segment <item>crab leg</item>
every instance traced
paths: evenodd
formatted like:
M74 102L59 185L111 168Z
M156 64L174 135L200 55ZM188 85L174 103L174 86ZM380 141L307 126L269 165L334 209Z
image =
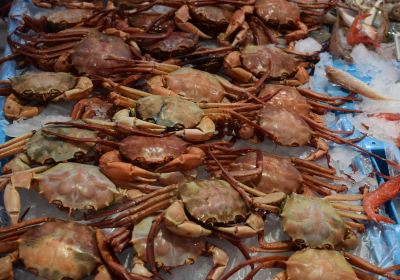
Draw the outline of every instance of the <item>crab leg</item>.
M262 263L271 262L271 267L275 266L276 267L284 268L286 266L285 261L287 261L289 257L287 256L269 256L265 257L262 257L254 258L250 260L247 260L241 263L240 263L223 276L220 280L226 280L231 279L231 276L243 268L249 265L257 263Z
M227 266L229 259L229 257L225 251L218 247L214 245L208 243L207 242L206 247L207 254L212 256L213 263L213 267L212 268L209 272L206 277L206 279L213 280L218 280L223 274Z
M176 24L177 27L181 30L185 32L192 33L197 35L201 38L204 39L212 39L212 37L206 34L199 29L191 23L189 21L191 18L189 10L189 7L186 5L182 5L175 13L174 20Z
M385 269L380 268L366 261L359 257L346 252L343 252L343 254L347 260L347 261L353 265L366 271L386 277L389 279L400 279L400 276L391 274L388 272L394 271L400 269L399 265L392 266Z
M132 273L128 272L125 268L125 267L118 263L118 262L114 256L113 256L109 250L109 246L107 242L106 243L106 238L101 230L97 229L99 230L96 230L96 238L98 245L99 252L102 258L105 262L108 268L117 276L122 279L129 280L151 280L151 278L146 277Z
M172 192L176 191L177 187L177 185L169 185L171 186L167 186L155 191L148 194L132 200L132 201L126 203L115 209L101 212L90 216L90 219L94 219L112 215L116 213L121 212L153 198L163 194Z
M260 248L252 247L251 250L253 252L285 252L293 250L297 248L296 244L290 240L285 241L273 242L266 242L264 238L264 230L262 230L262 231L258 233L258 241Z

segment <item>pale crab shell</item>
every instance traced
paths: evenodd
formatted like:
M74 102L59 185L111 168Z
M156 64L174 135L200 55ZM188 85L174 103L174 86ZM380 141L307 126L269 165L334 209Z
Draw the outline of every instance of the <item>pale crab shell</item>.
M307 197L293 193L287 198L281 214L283 229L291 238L294 242L313 248L334 248L338 245L342 244L345 238L346 232L346 226L344 221L334 208L331 206L329 202L317 197Z
M292 163L289 159L275 156L264 153L263 155L262 168L262 174L258 176L240 177L239 180L247 185L266 193L281 192L288 194L295 192L300 188L303 180L301 174ZM256 167L256 153L251 153L238 157L231 165L231 170L254 170Z
M322 279L327 280L357 280L359 279L356 274L351 265L349 264L341 253L333 250L328 250L308 249L309 248L295 252L286 263L286 271L288 278L286 279L295 280L301 280L305 279L310 280L318 280Z
M154 95L139 99L137 102L136 111L140 117L144 120L152 119L157 124L168 127L175 127L178 125L184 126L181 128L194 128L198 124L199 124L204 115L203 110L195 103L176 96L162 96Z
M154 241L155 257L156 262L159 268L162 268L166 270L180 266L193 263L205 250L205 240L200 238L195 239L191 238L186 238L172 234L169 230L162 226ZM134 249L138 255L138 257L144 261L147 261L146 252L146 244L151 225L154 217L147 217L137 224L135 226L132 233L132 242Z
M30 229L22 236L19 247L19 256L26 268L35 272L40 276L45 278L54 280L71 279L82 279L93 272L100 262L100 258L93 229L87 226L72 222L60 221L52 221L38 227Z
M44 102L52 99L64 93L65 92L74 88L77 82L77 78L68 73L58 72L59 73L51 72L33 72L14 77L10 79L12 89L18 96L32 100Z
M187 67L183 67L164 76L165 83L167 88L180 95L195 102L221 102L225 95L226 91L215 77L214 75L204 71L202 71Z
M50 164L56 162L61 162L70 160L76 158L78 158L87 153L95 145L92 143L80 143L62 140L54 136L46 135L41 130L37 130L29 140L26 145L27 149L26 152L29 158L34 161L41 164ZM79 128L58 126L49 126L45 129L55 132L82 138L96 138L97 132Z
M276 107L269 104L265 104L263 108L258 111L258 122L261 127L268 131L269 135L273 141L279 144L287 146L303 146L310 143L311 139L313 135L312 130L309 126L301 117L301 116L293 112L291 112L283 108Z
M244 67L246 69L255 75L259 77L265 73L268 73L270 78L278 79L287 77L293 75L297 70L300 61L295 58L294 56L289 54L278 48L274 45L264 45L256 46L252 45L248 45L241 51L241 60Z
M186 209L194 219L207 224L224 224L236 222L239 220L244 220L248 214L248 210L244 201L236 190L227 182L223 180L201 180L197 181L188 182L180 186L179 190L180 196Z
M295 112L300 115L307 116L311 113L311 105L307 102L306 98L299 93L295 87L273 84L266 84L259 94L260 98L269 96L273 94L275 95L267 102L276 107L283 108L289 111Z
M59 163L59 164L42 173L35 175L34 179L37 183L37 187L39 191L48 201L53 203L57 202L64 207L74 210L75 209L100 209L109 206L113 201L115 196L118 192L116 186L101 172L97 166L75 163Z

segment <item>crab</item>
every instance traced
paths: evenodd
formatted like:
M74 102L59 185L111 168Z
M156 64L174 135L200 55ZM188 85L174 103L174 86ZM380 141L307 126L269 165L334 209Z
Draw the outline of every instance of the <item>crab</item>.
M36 107L35 105L51 101L72 100L78 100L90 95L92 91L93 85L92 81L86 77L75 77L69 73L37 72L28 73L12 78L8 81L0 81L1 84L9 85L9 88L2 88L1 91L5 94L10 94L7 98L4 109L5 115L8 119L17 119L21 117L30 118L40 113L40 106Z
M297 5L293 3L286 0L257 0L254 7L254 10L256 14L265 24L277 27L280 32L284 30L286 34L284 36L287 41L292 41L301 39L307 36L308 32L307 26L301 21L300 16L300 10Z
M333 111L337 111L351 113L359 113L362 111L356 110L350 110L345 108L337 107L348 101L357 101L359 100L351 96L339 97L332 97L325 94L316 92L306 88L272 84L266 84L260 91L258 95L259 98L264 101L275 106L283 108L303 116L308 116L314 118L318 118L314 112L318 114L324 113L328 110Z
M30 166L34 164L45 165L74 160L85 160L85 156L90 152L94 145L90 143L73 143L59 140L58 138L45 134L41 128L39 130L27 133L0 145L0 158L2 159L24 152L27 156L21 158L23 162L25 162ZM97 133L93 131L74 127L52 126L47 126L47 130L53 131L67 135L74 135L78 137L96 137ZM19 166L20 159L13 160L3 168L3 172L7 173L11 171L17 171L12 168L13 165Z
M86 1L72 0L64 1L66 0L61 1L57 0L46 1L38 0L33 0L32 3L40 7L45 8L53 8L57 6L62 6L70 8L90 9L94 9L103 8L104 5L102 0L96 0L90 1L92 0Z
M192 52L197 48L198 42L198 35L192 33L182 32L173 32L165 38L158 40L150 39L146 40L142 40L139 44L142 50L147 53L158 59L167 59L188 54Z
M133 279L150 280L150 278L144 277L130 273L111 256L113 256L106 242L106 238L102 232L91 227L74 222L58 220L46 218L40 218L19 223L19 224L7 227L1 229L0 233L1 239L1 253L9 253L0 259L1 268L1 279L14 279L13 264L20 260L22 261L26 269L32 271L38 276L48 279L53 279L57 280L66 279L83 279L88 276L95 273L96 275L95 279L111 279L113 275L122 279Z
M111 141L98 138L83 138L71 136L49 130L44 130L47 134L58 137L65 140L84 143L88 142L100 144L114 149L109 149L99 158L99 165L102 172L116 182L131 182L133 185L135 181L144 181L148 183L155 182L164 180L163 173L174 175L192 171L202 164L204 153L201 148L196 147L176 136L157 137L153 134L147 134L141 131L139 135L131 135L126 137L119 141ZM97 130L102 128L90 125L58 122L54 124L80 127ZM128 132L128 136L132 128L128 127L118 133ZM178 176L177 180L182 180L182 176ZM115 132L111 135L115 136Z
M304 84L308 79L308 74L304 67L308 66L310 64L299 58L300 56L294 54L287 50L280 49L273 44L256 46L254 45L246 45L242 51L234 51L228 54L224 59L224 70L228 75L234 79L245 83L257 81L261 77L266 74L271 79L284 79L286 84L296 84L294 85ZM294 77L293 81L286 78L290 78Z
M259 265L249 273L246 277L250 279L254 277L260 270L273 267L285 268L285 270L276 275L272 280L300 280L302 279L315 280L319 279L334 280L346 279L353 280L363 279L361 280L373 279L370 273L382 276L388 279L400 279L399 276L390 273L396 270L398 266L394 266L383 269L368 262L359 257L346 252L341 252L330 250L323 250L307 248L296 252L288 257L286 256L277 256L259 257L239 264L221 278L221 280L226 280L242 268L248 265L258 263Z
M119 37L111 35L103 34L92 28L77 27L64 30L56 33L46 34L29 35L25 33L17 32L13 35L24 38L25 44L19 43L10 38L10 44L14 54L22 55L28 58L32 58L41 69L59 71L74 71L84 74L109 77L122 76L126 78L138 73L168 73L178 68L174 65L167 65L149 61L134 60L134 58L141 58L140 50L135 42L128 38L129 44Z
M334 180L345 181L346 179L333 175L336 173L335 169L326 168L317 164L297 158L287 158L277 156L263 152L259 159L257 153L230 149L219 149L214 147L213 155L218 159L223 160L223 165L230 173L234 177L240 182L245 184L255 189L267 194L277 192L283 192L287 194L296 193L307 193L310 189L324 195L330 195L331 191L342 192L346 191L347 187L343 185L336 185L317 177ZM217 175L219 169L217 163L208 157L205 162L207 170L212 171ZM256 168L257 162L260 166L262 171L261 174L254 174L253 170Z
M18 221L20 214L20 197L16 188L34 189L44 196L48 201L72 212L77 210L84 211L101 209L119 201L123 198L133 198L141 194L140 192L123 189L117 189L114 183L103 174L97 166L90 165L70 162L72 163L60 163L52 167L45 166L12 173L10 183L6 186L4 191L6 199L4 203L7 211L13 223Z
M38 19L25 15L23 19L24 24L24 28L29 28L37 32L54 32L63 30L77 25L92 17L94 15L93 11L88 9L83 9L74 8L70 9L65 9L53 11Z
M128 97L137 96L141 97L150 95L148 93L166 96L179 96L197 103L213 103L228 102L227 98L234 99L244 99L251 96L253 98L252 92L255 92L265 80L266 76L261 77L252 87L245 88L237 86L220 76L203 71L187 67L182 67L165 75L157 75L147 80L147 86L149 93L143 91L119 85L107 79L105 84L108 88ZM193 82L187 83L188 79Z
M208 255L212 257L213 262L213 266L207 276L206 279L219 279L226 268L229 258L226 252L214 245L207 242L205 238L194 238L178 236L167 229L165 225L161 225L157 234L154 238L154 257L158 268L168 271L174 268L185 265L194 263L200 255ZM152 223L157 218L154 216L144 218L141 222L136 224L132 232L131 242L137 256L134 256L132 272L149 277L154 275L143 265L148 262L147 253L147 237L149 236Z
M99 97L95 96L95 97L86 98L79 101L75 104L71 113L71 120L88 119L86 118L93 119L106 120L110 120L114 112L113 103L107 101Z

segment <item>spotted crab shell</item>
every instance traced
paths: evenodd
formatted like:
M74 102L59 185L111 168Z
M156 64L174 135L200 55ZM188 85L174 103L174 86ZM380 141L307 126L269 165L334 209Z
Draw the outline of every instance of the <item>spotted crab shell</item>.
M300 187L303 180L301 174L292 163L289 159L275 156L264 153L263 155L262 168L262 172L261 176L256 176L240 177L238 180L248 185L265 193L282 192L289 194L296 192ZM256 167L256 153L251 153L239 157L231 164L231 168L233 171L244 170L254 170Z
M169 96L164 96L152 95L154 96L145 97L138 100L136 110L140 117L145 120L150 119L154 120L157 124L169 127L174 127L178 125L184 126L181 128L192 128L199 124L204 115L203 110L195 103L179 97Z
M287 279L294 280L318 280L322 279L327 280L358 280L355 272L350 264L346 260L343 255L339 252L332 250L304 249L303 250L295 252L286 263L287 267L286 266Z
M173 72L172 72L165 76L166 87L176 93L196 102L221 102L225 95L226 91L215 77L214 75L204 71L202 71L187 67L183 67Z
M90 227L72 222L60 221L52 221L41 226L30 229L22 236L19 248L19 256L26 268L35 272L40 276L45 278L54 280L71 279L82 279L92 273L96 268L100 262L100 258L96 242L95 233Z
M287 198L281 214L283 228L286 233L290 236L292 240L298 243L312 248L334 248L344 241L346 233L346 226L342 218L330 204L329 202L317 197L307 197L293 193L292 195Z
M61 162L79 158L88 153L94 145L93 143L80 143L62 140L54 136L46 135L41 130L37 130L27 143L27 154L31 160L41 164L50 164L56 162ZM82 138L95 138L98 132L73 127L53 126L49 126L45 129L55 132L66 135Z
M265 73L269 73L269 77L277 79L282 78L293 75L296 72L299 62L296 58L291 55L286 53L273 45L264 45L260 46L248 45L243 50L241 53L241 57L242 63L245 68L256 76L260 76Z
M77 78L68 73L58 72L59 73L51 72L35 72L21 75L10 79L11 81L11 86L14 92L20 97L26 98L31 101L44 102L52 99L60 95L69 90L74 88L77 82Z
M202 253L205 249L205 240L200 238L195 239L178 236L170 232L169 230L162 226L154 241L155 257L158 267L167 270L180 266L193 263ZM147 217L135 226L132 233L132 244L140 259L146 262L147 261L146 252L146 244L151 225L154 217Z
M285 109L266 104L263 108L258 111L258 122L260 126L266 130L273 141L279 144L287 146L302 146L306 145L311 142L312 134L312 130L309 126L301 117L301 116L293 112L291 112Z
M34 176L37 186L40 193L45 196L48 201L59 204L70 209L100 209L108 206L114 201L114 196L117 192L116 185L100 172L97 166L75 163L59 163L59 164L42 173Z
M186 183L181 185L179 189L180 196L186 209L194 219L207 224L222 224L233 223L244 219L248 215L248 210L244 201L239 194L228 182L221 180L200 180Z

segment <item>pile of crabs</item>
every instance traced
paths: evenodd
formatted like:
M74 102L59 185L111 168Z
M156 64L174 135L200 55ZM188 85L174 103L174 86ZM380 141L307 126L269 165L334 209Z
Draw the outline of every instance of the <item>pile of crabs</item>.
M329 143L350 146L399 168L394 162L383 159L356 144L362 138L348 139L352 131L333 130L326 125L324 115L329 112L359 113L340 105L360 100L356 93L367 96L375 94L368 86L335 68L326 67L327 78L351 92L347 96L335 97L309 89L306 84L318 58L318 52L302 52L295 49L295 42L317 32L333 12L339 16L329 47L340 56L346 57L339 31L345 34L346 47L359 43L377 47L385 30L360 22L368 16L345 13L355 9L353 5L331 0L177 0L53 1L31 0L45 11L40 18L26 15L17 19L20 25L7 37L12 53L0 61L15 60L19 68L38 69L23 72L7 81L1 81L0 93L5 96L4 113L8 120L28 119L39 115L48 103L63 101L74 102L70 121L54 121L0 145L0 159L10 159L3 167L0 186L11 225L0 228L0 279L14 279L14 268L19 266L47 279L83 279L91 274L96 279L153 279L167 277L162 271L173 273L174 268L193 264L200 255L208 255L213 264L205 279L236 279L235 273L247 267L245 279L252 279L258 272L275 267L283 270L274 276L273 280L326 279L400 279L395 273L399 266L380 268L348 252L358 246L367 223L392 223L390 219L376 212L380 205L400 192L400 177L393 177L374 191L362 187L358 193L348 193L349 178L337 175L337 170L329 165ZM25 219L27 205L22 206L19 192L23 188L33 190L71 215L65 220L48 217ZM311 146L310 153L302 158L279 156L262 150L258 144L268 140L285 147ZM269 242L264 238L271 214L279 218L287 240ZM217 243L221 238L242 253L245 261L228 270L229 254ZM118 254L133 248L134 256L129 264L121 264ZM243 240L256 237L258 245L249 247ZM394 7L391 15L399 12Z

